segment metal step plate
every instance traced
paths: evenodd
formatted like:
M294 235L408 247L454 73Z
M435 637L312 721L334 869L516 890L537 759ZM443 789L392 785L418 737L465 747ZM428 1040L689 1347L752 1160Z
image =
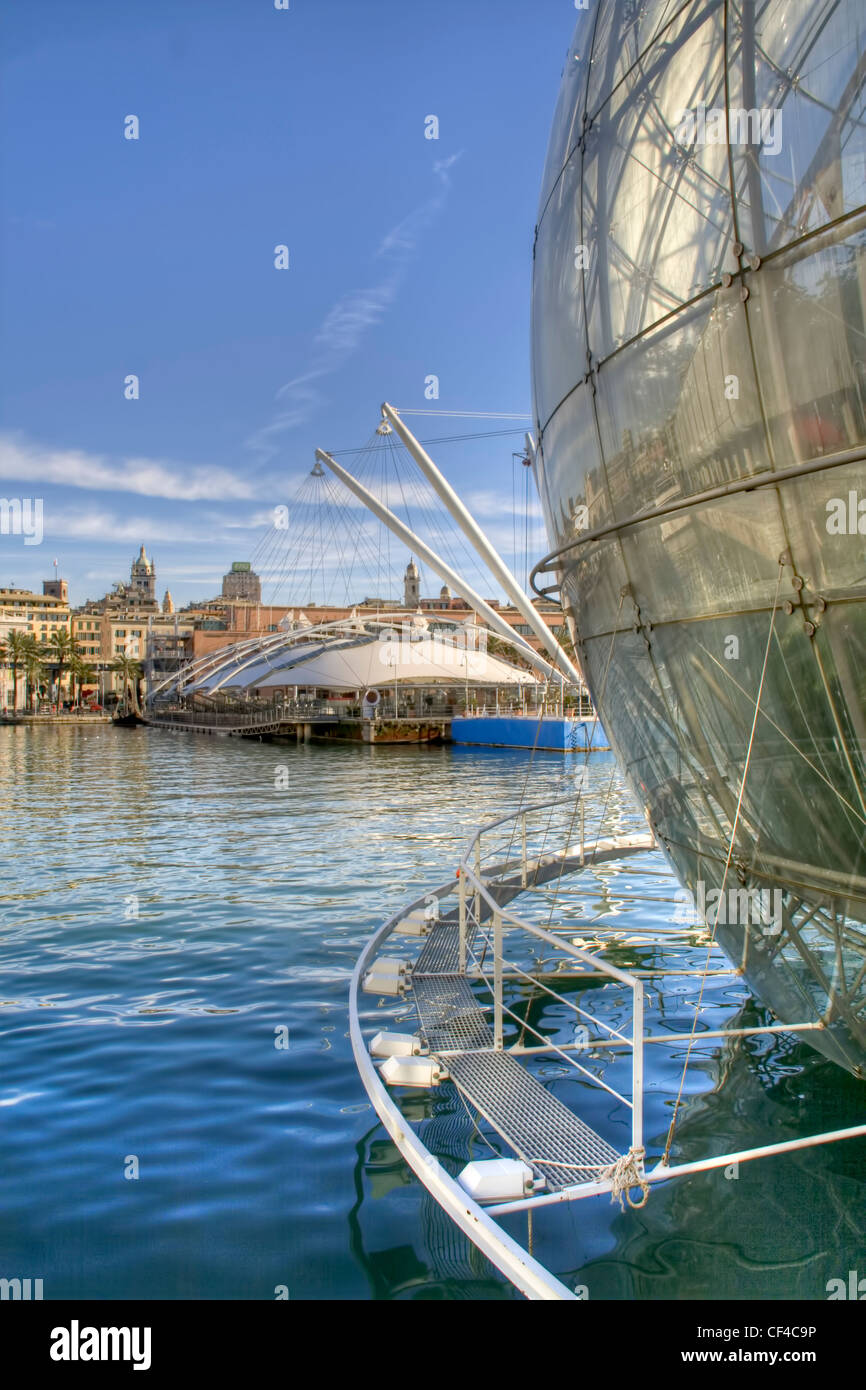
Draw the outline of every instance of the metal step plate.
M549 1187L554 1189L597 1178L599 1170L615 1163L621 1155L549 1092L508 1052L466 1052L449 1055L446 1063L452 1080L470 1103L474 1105L518 1155L546 1180Z

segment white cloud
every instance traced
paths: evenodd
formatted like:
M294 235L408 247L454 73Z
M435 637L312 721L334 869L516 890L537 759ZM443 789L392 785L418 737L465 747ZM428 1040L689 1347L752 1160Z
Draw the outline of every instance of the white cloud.
M376 258L389 258L393 264L391 271L377 286L347 292L330 308L314 336L312 361L307 371L285 383L275 394L282 407L269 423L254 433L245 443L264 463L278 453L276 437L310 419L317 407L324 403L324 395L312 384L332 374L358 349L367 330L379 323L396 297L406 266L420 239L444 204L450 184L449 171L463 151L433 164L433 172L440 186L434 196L408 214L385 235L377 249Z
M352 352L357 348L366 329L378 323L393 299L396 287L393 282L387 282L373 288L354 291L344 296L330 310L315 337L313 345L341 357Z
M249 499L261 494L262 483L256 485L234 472L215 466L191 466L169 461L140 458L110 459L75 449L58 449L24 441L20 436L0 436L0 479L19 480L27 484L46 483L85 490L129 493L180 501L224 501Z
M55 544L63 541L96 540L104 544L137 544L232 545L237 544L237 532L264 532L273 525L273 512L269 510L225 517L200 509L185 509L182 518L157 517L142 515L121 516L108 508L68 509L48 505L44 514L45 535ZM244 546L254 542L244 540Z
M495 492L491 490L479 490L466 494L462 499L470 512L477 516L490 517L512 516L515 509L510 496L506 496L504 492ZM531 498L527 509L525 509L522 500L518 498L516 504L518 523L522 526L524 511L528 511L529 518L541 518L542 512L540 502L535 498Z
M133 517L121 517L102 509L77 512L57 511L49 507L45 514L45 534L55 540L65 539L74 540L96 539L102 542L134 543L177 542L188 544L200 540L210 540L212 536L205 534L197 535L194 527L175 524L155 518Z

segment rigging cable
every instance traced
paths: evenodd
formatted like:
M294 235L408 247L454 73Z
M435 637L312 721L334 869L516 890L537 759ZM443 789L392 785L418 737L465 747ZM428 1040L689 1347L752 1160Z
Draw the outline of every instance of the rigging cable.
M727 877L732 857L750 763L774 631L781 583L784 571L784 564L780 563L770 625L743 772L724 870L721 888L718 899L700 988L689 1037L684 1063L664 1151L661 1163L667 1167L681 1103L687 1071L696 1035L698 1018L709 968L710 957L714 946L721 905L724 899Z

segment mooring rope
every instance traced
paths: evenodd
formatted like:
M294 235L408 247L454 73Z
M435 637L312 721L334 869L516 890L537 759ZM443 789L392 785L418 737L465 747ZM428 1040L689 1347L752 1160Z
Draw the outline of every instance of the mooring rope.
M641 1147L632 1147L613 1164L603 1170L600 1176L600 1180L611 1180L611 1202L619 1201L621 1210L625 1212L625 1202L634 1210L640 1210L647 1202L650 1189L644 1173L645 1148ZM639 1201L632 1200L631 1189L639 1186L642 1195Z

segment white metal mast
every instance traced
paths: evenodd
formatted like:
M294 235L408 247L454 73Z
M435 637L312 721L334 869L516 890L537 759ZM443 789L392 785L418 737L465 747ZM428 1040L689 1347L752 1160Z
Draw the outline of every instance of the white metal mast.
M580 673L559 644L553 633L530 601L517 579L508 568L464 504L394 408L386 402L381 407L382 416L391 425L459 526L504 589L511 600L570 682L580 688L583 684Z
M531 663L549 679L562 680L561 673L555 670L458 574L447 565L420 537L401 521L355 478L338 464L325 450L316 449L316 458L327 466L411 551L426 563L467 602L476 613L484 619L488 626L516 647L524 658Z

